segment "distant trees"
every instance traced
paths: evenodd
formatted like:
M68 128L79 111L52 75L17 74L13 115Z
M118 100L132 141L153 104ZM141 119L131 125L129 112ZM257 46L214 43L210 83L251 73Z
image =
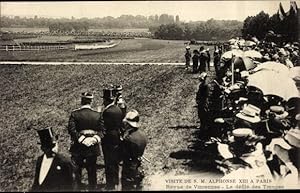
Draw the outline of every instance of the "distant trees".
M53 23L49 25L49 30L52 34L52 32L64 33L69 32L67 33L76 32L74 33L84 32L88 31L89 27L87 23L85 22L66 22L64 23L60 22L56 22L58 23Z
M50 18L46 18L35 16L32 18L21 17L17 16L13 17L1 16L1 27L38 27L47 28L51 26L51 29L57 25L63 23L69 23L66 25L70 25L70 21L71 22L76 22L81 24L85 23L91 28L147 28L164 24L175 23L174 15L162 14L160 15L153 15L148 17L140 15L132 16L134 15L122 15L118 17L114 17L108 16L101 18L91 18L93 19L83 18L77 19L73 17L69 18L62 18L58 19ZM62 28L64 27L59 27Z
M232 37L241 36L242 22L236 21L230 21L218 20L210 19L209 21L203 22L178 23L166 24L160 25L159 27L149 28L156 38L163 39L174 39L178 40L181 39L185 39L192 40L190 39L205 40L225 40Z
M261 11L260 13L255 16L250 16L245 19L244 22L242 30L242 34L244 38L245 37L248 35L256 36L256 37L260 39L264 38L268 30L268 27L269 15Z

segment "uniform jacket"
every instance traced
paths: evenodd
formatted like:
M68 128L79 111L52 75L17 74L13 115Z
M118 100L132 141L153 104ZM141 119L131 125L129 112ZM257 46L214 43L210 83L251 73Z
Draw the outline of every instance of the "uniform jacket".
M202 81L199 85L199 86L196 96L196 103L201 106L203 106L207 103L208 93L208 83L207 85L206 81Z
M186 61L190 61L191 57L191 53L190 52L186 52L185 55L185 57Z
M44 155L38 157L36 165L34 182L31 191L69 191L73 190L74 175L73 174L75 167L72 163L70 159L68 159L60 154L56 154L51 165L46 177L42 183L43 184L39 184L39 178L41 166L43 158Z
M94 130L99 137L101 136L101 132L100 121L101 114L98 112L92 109L88 106L82 106L81 108L74 110L71 114L69 121L68 127L68 131L71 136L72 143L71 146L70 151L73 155L86 156L96 156L100 154L100 148L99 144L96 144L87 148L85 145L79 143L78 140L81 135L80 131L87 130Z
M104 129L104 135L103 142L107 144L109 144L118 145L120 140L120 134L123 123L123 118L124 116L121 109L115 104L112 103L106 107L105 108L102 113L102 126Z
M125 133L125 134L122 146L123 151L122 152L123 161L126 162L130 160L136 160L143 155L145 149L147 144L147 139L145 135L140 131L138 129L132 128L132 129L127 132L129 133Z

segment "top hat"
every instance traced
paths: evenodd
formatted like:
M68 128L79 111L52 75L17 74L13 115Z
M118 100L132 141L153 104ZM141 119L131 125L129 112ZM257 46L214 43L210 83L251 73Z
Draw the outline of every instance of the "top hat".
M107 88L103 89L103 94L102 98L107 99L114 99L114 98L116 94L116 90L113 88Z
M130 110L126 115L123 121L128 123L130 125L135 128L138 128L139 126L139 115L138 111L134 110Z
M251 123L257 123L261 121L260 117L259 116L261 109L253 105L249 104L247 105L235 116L241 119L245 120Z
M81 95L82 98L93 99L94 97L92 93L88 92L83 92Z
M47 127L49 128L41 129L42 130L37 130L38 134L40 138L40 143L42 147L44 147L53 148L55 145L57 138L57 136L54 136L54 133L51 127Z

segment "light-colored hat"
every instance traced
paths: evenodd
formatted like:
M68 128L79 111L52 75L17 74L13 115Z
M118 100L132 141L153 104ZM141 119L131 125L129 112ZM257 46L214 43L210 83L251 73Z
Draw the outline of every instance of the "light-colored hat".
M284 107L275 105L274 106L270 106L270 107L267 111L266 109L266 114L268 114L273 113L277 118L282 119L286 118L288 116L288 112L286 111L285 111Z
M238 129L234 129L232 132L232 135L235 137L246 137L251 136L253 135L253 131L249 128L236 128Z
M140 124L139 123L139 115L138 111L137 111L133 109L134 110L130 110L126 115L123 121L128 123L130 125L135 128L138 128Z
M251 123L257 123L261 121L260 117L259 116L261 109L253 105L249 104L247 105L235 116L241 119L245 120Z
M190 49L190 46L186 46L186 49Z
M295 120L300 121L300 113L295 116Z

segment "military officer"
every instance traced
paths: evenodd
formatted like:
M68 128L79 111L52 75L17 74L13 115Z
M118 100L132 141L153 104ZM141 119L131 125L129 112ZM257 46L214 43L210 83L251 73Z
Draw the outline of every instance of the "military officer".
M208 94L208 85L206 81L207 77L207 73L206 72L202 72L199 76L200 83L199 86L198 90L196 94L196 101L198 108L198 118L200 119L201 125L201 129L202 131L206 131L207 129L208 115L208 106L207 102Z
M40 142L42 151L44 152L43 155L39 156L37 160L35 174L34 182L32 186L31 191L36 191L40 192L47 191L72 191L74 186L74 175L75 165L72 164L71 160L58 153L58 144L54 135L52 128L48 128L37 131L40 138Z
M116 104L116 96L114 88L110 87L103 90L103 99L104 109L102 113L102 119L101 123L104 136L101 143L104 157L105 168L106 184L106 190L115 190L118 188L119 180L119 167L120 159L119 155L120 147L120 136L122 125L123 115L122 111Z
M123 89L122 85L117 85L115 86L116 98L117 96L116 102L117 106L122 110L123 116L124 117L125 117L127 108L126 103L123 97L122 93Z
M81 96L81 107L73 111L69 119L68 127L68 131L71 137L72 144L70 150L72 156L72 160L77 164L78 169L76 172L76 181L79 189L81 187L82 169L87 168L89 189L94 190L97 184L96 167L97 156L101 155L100 154L100 148L99 144L101 141L101 136L102 136L100 124L100 113L92 109L91 106L93 98L93 94L89 92L84 92Z
M126 115L123 121L124 122L125 130L122 143L122 156L123 164L121 182L122 180L122 190L141 190L141 183L145 174L141 170L141 161L145 148L147 144L147 139L145 135L140 131L139 126L139 113L135 110L130 110Z

